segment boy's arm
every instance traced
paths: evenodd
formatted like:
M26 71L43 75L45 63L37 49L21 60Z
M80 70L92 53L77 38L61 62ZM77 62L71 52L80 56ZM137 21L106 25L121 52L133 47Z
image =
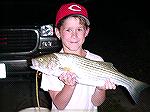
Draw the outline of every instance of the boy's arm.
M64 85L63 89L60 91L55 91L49 90L49 93L51 97L53 102L55 105L57 109L61 110L65 109L65 108L69 102L71 98L75 88L75 86L65 85Z
M116 85L112 82L110 80L106 80L104 86L100 87L96 87L95 90L94 94L92 96L91 100L93 104L93 105L98 106L99 106L105 101L106 97L106 90L111 89L116 89Z
M71 98L77 83L76 84L76 79L75 74L68 71L69 72L65 72L62 74L61 75L59 78L64 84L64 86L62 90L60 91L55 91L49 90L49 93L51 97L53 102L57 108L57 109L61 110L65 109L65 108L68 104Z

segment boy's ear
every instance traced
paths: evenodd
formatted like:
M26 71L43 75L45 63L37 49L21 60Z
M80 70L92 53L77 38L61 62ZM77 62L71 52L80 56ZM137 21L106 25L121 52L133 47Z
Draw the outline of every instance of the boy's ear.
M55 28L55 34L60 40L60 33L58 29L59 28Z
M89 26L86 30L86 34L85 37L87 37L90 31L90 30Z

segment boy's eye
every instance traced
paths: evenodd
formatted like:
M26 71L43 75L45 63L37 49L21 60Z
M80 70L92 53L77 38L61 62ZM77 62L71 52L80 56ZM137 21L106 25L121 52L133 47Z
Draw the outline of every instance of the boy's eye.
M79 28L78 31L83 31L83 29L81 28Z
M73 31L70 29L65 29L65 31L69 32Z
M79 29L76 29L76 31L83 31L85 29L81 28L77 28ZM75 30L72 29L66 29L66 31L71 32Z
M69 32L72 30L70 29L65 30Z

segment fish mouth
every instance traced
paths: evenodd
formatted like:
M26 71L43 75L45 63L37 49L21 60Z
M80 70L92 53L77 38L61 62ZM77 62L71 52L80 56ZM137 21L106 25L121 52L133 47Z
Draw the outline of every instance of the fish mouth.
M32 59L32 65L33 67L37 67L38 65L38 64L35 59Z

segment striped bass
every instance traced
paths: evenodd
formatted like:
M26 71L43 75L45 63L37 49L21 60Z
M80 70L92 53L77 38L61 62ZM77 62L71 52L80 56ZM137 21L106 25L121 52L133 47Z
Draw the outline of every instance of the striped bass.
M101 86L103 85L105 80L108 79L112 79L110 80L116 84L116 85L120 85L126 88L132 97L136 104L137 103L139 99L140 92L144 89L150 86L150 85L147 84L143 82L127 76L118 71L113 65L112 63L108 62L98 61L94 61L86 58L71 54L61 53L50 53L52 54L48 54L36 57L31 59L32 63L32 66L30 66L31 68L41 72L45 74L46 75L53 75L57 77L63 72L68 70L75 73L77 77L76 78L79 84L83 84L91 86Z

